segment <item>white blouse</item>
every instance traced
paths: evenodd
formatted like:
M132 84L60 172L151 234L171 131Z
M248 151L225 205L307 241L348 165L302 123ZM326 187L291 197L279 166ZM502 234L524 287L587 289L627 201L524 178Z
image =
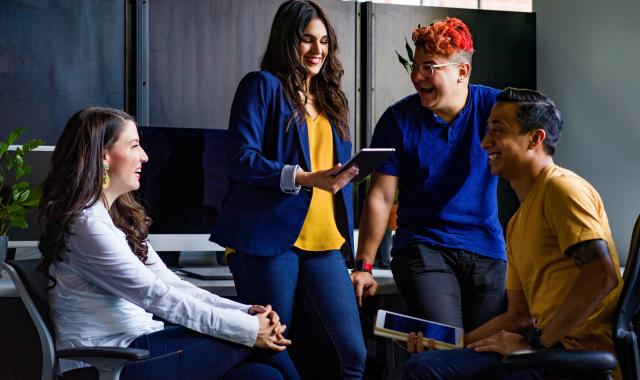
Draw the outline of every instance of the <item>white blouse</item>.
M152 319L152 314L171 322L205 334L252 347L257 337L259 326L258 318L247 313L250 306L217 296L184 281L167 268L148 242L148 260L144 264L133 253L127 243L125 234L114 225L103 203L99 201L94 205L82 211L72 224L66 242L69 251L63 253L63 262L54 262L48 271L58 282L49 293L51 314L55 328L57 349L80 347L109 346L126 347L139 336L164 329L164 323ZM61 359L60 372L86 366L80 362Z

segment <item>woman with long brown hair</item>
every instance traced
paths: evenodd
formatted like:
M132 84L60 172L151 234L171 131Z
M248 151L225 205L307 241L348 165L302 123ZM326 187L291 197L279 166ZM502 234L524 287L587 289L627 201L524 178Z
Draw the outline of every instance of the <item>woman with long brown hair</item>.
M122 111L106 108L86 108L74 114L67 124L55 148L48 176L44 183L39 212L42 231L39 247L44 256L41 268L54 281L50 294L51 315L55 327L57 348L108 346L143 348L150 351L150 359L126 365L120 379L164 378L231 379L256 377L274 379L297 379L298 375L284 349L291 343L281 335L285 327L280 324L278 315L269 306L245 305L213 295L179 278L165 266L147 240L150 220L131 192L139 188L143 164L149 159L140 144L137 128L132 118ZM62 360L60 367L66 378L81 378L96 370L83 368L80 362ZM152 314L180 326L165 327L163 322L152 319Z
M345 262L353 257L353 220L351 179L357 174L357 167L341 171L340 163L348 160L351 155L348 126L348 104L340 85L344 70L337 56L337 36L323 11L315 2L305 0L284 1L276 13L260 71L247 74L238 86L232 106L229 127L229 171L231 182L227 197L210 239L227 248L227 257L234 279L238 296L242 302L269 303L277 309L283 322L304 321L293 328L304 332L305 339L296 339L292 354L303 378L357 379L363 376L366 353L353 290ZM318 356L325 360L319 365Z

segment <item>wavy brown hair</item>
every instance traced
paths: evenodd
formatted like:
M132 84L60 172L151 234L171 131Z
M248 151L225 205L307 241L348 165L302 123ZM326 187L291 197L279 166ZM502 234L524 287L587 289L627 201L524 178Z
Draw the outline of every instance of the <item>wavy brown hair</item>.
M261 70L267 70L277 76L280 80L285 96L294 109L292 117L302 117L305 113L305 101L300 97L299 92L306 94L306 85L307 71L300 58L299 47L306 27L312 19L317 18L322 21L327 31L328 43L328 52L324 63L319 73L312 78L309 92L315 94L321 109L335 125L340 136L345 140L349 140L348 118L348 101L341 87L341 81L344 74L344 70L341 63L337 57L338 45L336 33L320 6L309 0L287 0L279 7L274 18L267 47L261 63Z
M122 131L125 121L135 121L132 117L120 110L108 108L91 107L80 110L71 117L57 143L50 164L48 175L43 184L43 191L39 207L39 219L42 233L40 239L39 248L44 257L39 269L47 274L50 265L55 261L61 261L64 254L68 249L65 243L65 236L72 234L70 227L79 212L99 201L106 202L102 192L102 179L104 174L103 159L105 149L110 149L118 139ZM147 261L148 249L146 242L151 221L146 215L142 206L137 202L132 193L126 193L116 199L110 208L109 213L115 225L125 233L128 244L135 255L143 262Z

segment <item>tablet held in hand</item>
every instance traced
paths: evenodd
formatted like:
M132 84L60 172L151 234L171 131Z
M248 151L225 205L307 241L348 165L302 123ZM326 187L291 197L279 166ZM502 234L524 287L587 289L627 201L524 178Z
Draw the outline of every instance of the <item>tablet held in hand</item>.
M395 152L395 148L363 148L360 152L344 163L340 171L335 175L338 175L354 165L358 167L359 173L350 182L359 182L363 180L372 172L377 168L388 158Z
M463 338L464 334L461 328L456 327L434 322L380 309L377 314L374 332L375 335L386 337L393 339L407 341L407 337L411 332L415 333L422 332L424 339L424 345L426 348L428 338L433 340L437 349L446 349L461 348L463 345Z

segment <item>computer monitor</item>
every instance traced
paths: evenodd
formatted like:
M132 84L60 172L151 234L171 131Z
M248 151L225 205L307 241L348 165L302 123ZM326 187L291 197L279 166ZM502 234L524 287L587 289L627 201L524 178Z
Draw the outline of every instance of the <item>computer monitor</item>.
M142 168L141 184L138 195L146 209L153 222L150 229L150 241L156 250L173 251L218 251L224 249L209 241L209 235L228 189L226 148L227 144L227 130L141 126L140 130L141 136L141 144L149 157L149 161Z
M137 195L153 222L151 226L149 239L156 251L220 251L224 249L208 240L212 228L228 188L226 158L227 130L196 129L161 127L141 127L141 144L149 157L149 162L143 165L140 188ZM46 177L54 146L41 146L25 156L25 161L31 165L32 171L24 178L33 186L40 185ZM27 214L28 229L11 228L9 232L10 247L36 247L40 236L40 231L36 209Z

